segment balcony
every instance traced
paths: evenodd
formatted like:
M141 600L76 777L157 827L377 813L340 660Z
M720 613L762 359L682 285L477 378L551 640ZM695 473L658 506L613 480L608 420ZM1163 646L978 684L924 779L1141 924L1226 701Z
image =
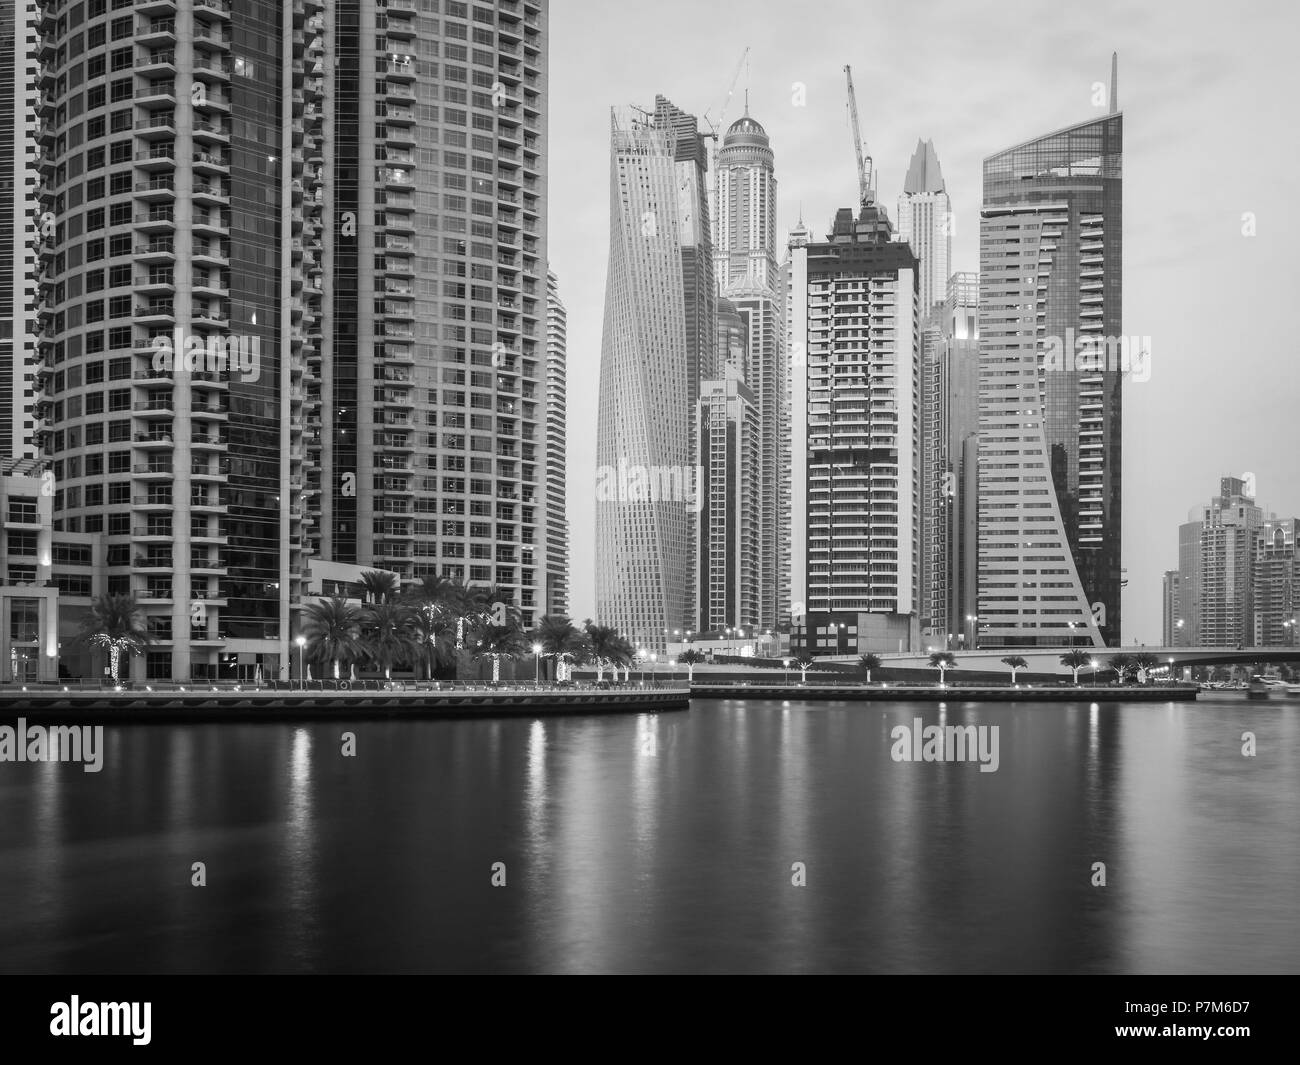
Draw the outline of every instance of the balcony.
M171 49L160 49L135 59L135 68L138 73L144 74L165 72L175 74L176 70L175 61L175 52Z
M169 113L159 113L136 121L134 128L137 136L144 140L170 140L174 138L176 130L174 116Z
M175 168L175 147L173 142L167 142L158 144L146 150L136 151L135 156L135 162L142 169L149 171Z

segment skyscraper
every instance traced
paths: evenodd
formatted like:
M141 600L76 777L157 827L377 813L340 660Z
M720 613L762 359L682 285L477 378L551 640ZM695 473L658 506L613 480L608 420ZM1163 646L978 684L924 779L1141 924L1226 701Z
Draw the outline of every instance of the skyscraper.
M922 321L931 314L936 304L945 301L947 282L951 273L952 221L951 205L933 141L918 141L905 178L903 191L898 200L898 238L909 242L919 260L918 285Z
M766 131L747 113L729 127L722 139L718 156L715 264L720 295L731 303L743 323L748 362L744 379L753 393L758 425L758 467L753 473L755 531L759 539L757 564L753 577L757 614L753 621L729 622L775 631L789 611L789 406L784 291L776 256L776 182L773 153ZM701 618L700 629L716 627Z
M1168 647L1189 645L1185 631L1186 625L1182 612L1180 590L1180 575L1178 570L1165 571L1162 580L1162 644Z
M702 382L697 416L701 471L699 529L701 555L697 574L699 614L697 632L714 632L729 628L758 626L760 530L761 518L758 503L760 429L754 393L747 383L749 374L748 331L744 321L731 301L718 299L718 353L723 362L718 378Z
M106 538L106 571L93 591L136 595L156 641L136 670L147 677L183 679L218 675L228 665L262 666L265 676L283 675L290 657L290 601L298 595L306 558L302 434L311 376L305 356L316 326L317 285L307 265L321 232L320 130L309 118L322 93L316 73L324 28L318 2L287 6L247 0L187 0L133 10L102 4L41 7L42 212L52 212L56 229L42 244L41 383L38 438L55 476L54 530Z
M694 629L698 485L694 414L702 381L715 379L716 294L714 290L704 146L693 119L659 96L654 111L611 116L611 227L602 348L597 442L596 591L598 619L650 648L666 649L665 631Z
M33 237L45 242L53 239L53 217L36 217L37 145L54 142L53 123L45 123L38 129L36 119L37 82L35 5L19 1L0 7L0 459L35 457L33 410L34 403L36 295L38 279Z
M1122 114L1113 112L999 152L984 161L980 283L979 641L982 646L1060 645L1078 641L1099 646L1119 643L1121 567L1121 367L1113 356L1120 342L1122 263Z
M1197 527L1196 585L1199 593L1198 613L1195 621L1197 646L1216 647L1248 646L1253 640L1252 570L1258 535L1268 515L1256 503L1245 479L1229 476L1221 478L1219 495L1189 516Z
M547 11L537 0L443 3L438 18L418 17L415 4L372 5L332 0L326 17L334 60L327 99L327 152L335 218L324 248L329 279L325 310L330 323L321 356L321 409L326 413L318 453L320 500L319 553L328 558L391 569L406 579L436 576L496 587L518 606L526 628L547 609L548 554L546 264Z
M856 218L852 209L840 209L825 243L791 244L793 342L805 356L805 401L794 409L795 462L805 467L806 495L801 523L805 554L806 645L815 652L854 649L911 649L918 640L920 525L920 383L917 260L908 243L894 240L891 223L879 205L867 205Z
M567 312L559 296L557 275L548 268L547 279L547 403L546 409L547 555L545 614L568 616L569 527L566 507L567 433Z
M1263 521L1256 535L1253 553L1251 583L1252 625L1252 645L1261 647L1296 646L1300 641L1295 631L1300 621L1300 520L1271 518Z
M931 637L950 646L968 645L974 634L965 617L976 612L977 525L978 343L978 276L972 273L957 273L947 281L947 298L935 308L922 332L923 374L926 395L922 509L922 539L925 563L921 612Z
M157 641L141 667L146 677L207 677L260 667L265 677L286 676L311 558L418 578L433 574L497 586L519 606L526 627L545 609L548 540L546 527L545 198L546 13L535 0L443 4L437 20L418 18L414 4L372 5L354 0L183 0L125 10L93 4L41 8L42 209L54 212L58 228L38 249L47 281L37 340L41 357L40 438L56 476L55 531L107 537L106 574L93 591L136 593Z

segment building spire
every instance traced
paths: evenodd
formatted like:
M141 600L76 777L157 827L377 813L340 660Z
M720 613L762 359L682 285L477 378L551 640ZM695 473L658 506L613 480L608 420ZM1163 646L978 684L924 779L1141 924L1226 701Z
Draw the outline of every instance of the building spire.
M1117 93L1118 61L1117 56L1117 52L1113 52L1111 72L1109 110L1110 114L1116 114L1118 110Z

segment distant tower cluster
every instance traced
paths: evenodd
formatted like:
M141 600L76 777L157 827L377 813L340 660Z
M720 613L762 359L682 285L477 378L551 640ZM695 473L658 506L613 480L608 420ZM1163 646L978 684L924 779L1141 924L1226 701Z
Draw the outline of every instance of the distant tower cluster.
M1179 567L1164 574L1164 636L1170 646L1225 647L1278 647L1299 645L1300 605L1297 595L1300 579L1300 520L1272 515L1255 501L1255 487L1247 477L1221 477L1218 494L1206 504L1193 508L1179 530Z

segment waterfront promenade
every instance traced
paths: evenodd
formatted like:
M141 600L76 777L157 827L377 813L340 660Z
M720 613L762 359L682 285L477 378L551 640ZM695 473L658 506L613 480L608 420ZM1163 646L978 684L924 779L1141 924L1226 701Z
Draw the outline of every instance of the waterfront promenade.
M662 712L689 709L691 693L685 685L644 686L635 684L559 687L523 684L506 685L397 682L357 681L344 690L317 682L304 689L287 685L153 683L147 686L35 685L0 687L0 720L20 714L53 717L68 721L111 718L115 721L272 721L370 717L423 719L445 717L536 716Z

